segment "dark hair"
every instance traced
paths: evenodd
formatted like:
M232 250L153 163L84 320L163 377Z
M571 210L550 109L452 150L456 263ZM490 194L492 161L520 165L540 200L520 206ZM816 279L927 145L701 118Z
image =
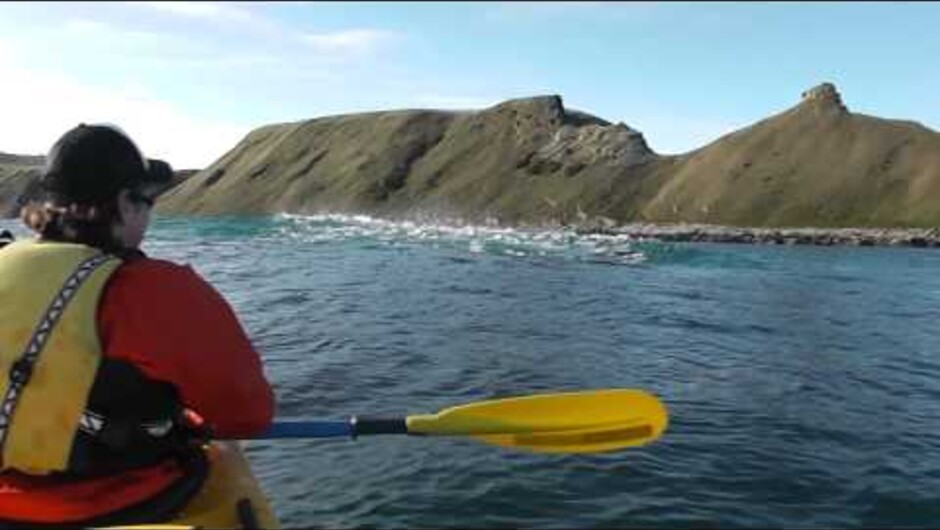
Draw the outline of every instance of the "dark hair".
M113 225L121 220L115 199L95 206L90 206L73 203L66 206L60 206L50 202L30 202L21 209L21 219L25 225L40 235L41 239L55 241L79 243L102 249L107 252L117 253L123 250L123 244L114 236Z

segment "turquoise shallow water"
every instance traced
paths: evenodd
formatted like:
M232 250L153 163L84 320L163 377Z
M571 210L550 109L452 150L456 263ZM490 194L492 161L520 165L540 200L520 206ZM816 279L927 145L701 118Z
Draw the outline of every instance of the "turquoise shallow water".
M545 456L511 451L459 439L391 437L250 442L248 454L285 524L292 526L359 527L777 527L935 527L940 521L940 331L940 251L925 249L791 247L634 243L622 238L578 236L570 233L384 223L369 218L276 216L266 218L158 219L144 248L149 254L191 263L231 301L264 356L268 374L276 386L281 417L340 419L352 414L370 415L422 413L476 400L538 392L610 387L639 387L659 395L669 407L672 425L660 441L643 448L595 456ZM11 220L0 225L24 232Z

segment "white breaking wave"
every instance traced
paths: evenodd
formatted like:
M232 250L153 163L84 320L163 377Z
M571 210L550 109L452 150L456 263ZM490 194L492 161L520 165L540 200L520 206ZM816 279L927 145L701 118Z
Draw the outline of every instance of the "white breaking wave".
M435 222L403 221L382 219L364 215L330 214L305 215L282 213L275 217L285 225L278 231L278 236L309 243L321 243L354 240L373 241L390 245L424 244L461 249L472 255L499 255L517 257L566 257L620 264L638 264L646 261L647 256L629 235L580 234L571 229L532 229L474 225L460 225Z

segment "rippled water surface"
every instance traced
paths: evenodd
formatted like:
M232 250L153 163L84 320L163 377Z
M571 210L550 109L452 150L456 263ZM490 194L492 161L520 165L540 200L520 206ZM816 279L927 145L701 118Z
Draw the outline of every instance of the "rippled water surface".
M393 437L250 442L249 455L285 525L336 527L796 527L935 527L940 521L940 250L920 249L789 247L638 243L622 238L546 232L386 223L367 218L278 216L252 219L159 219L144 249L152 255L191 263L232 302L265 358L267 373L276 386L280 416L339 420L349 415L399 415L429 412L476 400L540 392L611 387L640 387L661 396L670 411L671 425L662 439L649 446L609 454L545 456L507 450L462 439Z

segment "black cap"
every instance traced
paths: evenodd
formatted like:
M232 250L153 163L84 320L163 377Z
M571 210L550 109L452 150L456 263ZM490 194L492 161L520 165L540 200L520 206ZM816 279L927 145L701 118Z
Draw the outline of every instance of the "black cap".
M164 161L145 158L130 138L117 128L107 125L87 125L83 123L64 134L53 146L49 153L41 180L42 187L58 202L65 202L96 205L111 200L124 188L138 188L147 184L167 184L173 179L173 171L170 165Z

